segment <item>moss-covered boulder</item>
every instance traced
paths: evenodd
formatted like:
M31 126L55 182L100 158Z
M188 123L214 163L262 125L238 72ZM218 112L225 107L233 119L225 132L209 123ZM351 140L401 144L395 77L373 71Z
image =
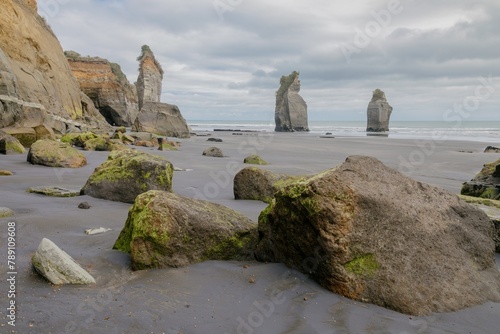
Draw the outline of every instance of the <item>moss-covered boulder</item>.
M215 147L210 147L206 149L205 149L202 154L204 156L221 158L224 157L223 151L219 148Z
M11 209L4 207L0 207L0 218L8 218L13 216L14 214L14 213Z
M350 298L383 306L406 314L425 315L435 312L450 312L491 301L500 301L500 275L494 259L493 225L485 213L441 189L417 182L387 167L375 158L352 156L336 169L323 172L306 180L286 186L277 192L271 205L262 212L259 218L259 240L255 253L258 260L270 262L281 262L308 274L325 288Z
M85 155L80 151L72 147L68 144L46 139L39 140L32 145L28 153L27 160L30 164L42 165L50 167L77 168L85 166L87 162Z
M55 134L52 128L49 126L45 124L42 124L34 128L36 134L36 138L37 140L44 139L48 139L55 140L56 138Z
M172 193L161 191L149 191L138 196L129 212L127 221L116 242L114 248L131 254L133 269L139 269L170 267L180 267L207 260L242 260L253 259L253 250L257 237L257 224L236 211L215 203L187 198Z
M258 155L251 155L243 159L245 164L264 165L268 165L268 163Z
M84 144L84 150L91 151L110 151L122 149L126 149L125 145L120 142L122 141L118 141L112 140L108 138L100 136L97 137L92 139L87 140Z
M498 200L500 199L500 159L496 160L496 161L483 165L483 168L471 181L463 183L461 191L462 196L463 195Z
M305 179L305 177L299 176L292 176L284 174L273 173L273 172L255 167L246 167L237 173L234 178L233 187L234 195L235 199L254 200L259 200L270 204L274 196L275 192L292 182Z
M129 149L112 151L105 162L94 171L83 188L81 193L97 198L128 203L133 203L137 195L152 190L159 190L170 191L172 186L173 168L172 164L165 158L147 153Z
M25 149L18 139L4 132L0 131L0 154L10 155L11 154L21 154L25 153Z
M2 131L16 138L23 146L28 148L37 140L36 133L35 129L31 128L15 127L10 127L8 128L3 128Z
M85 143L89 140L94 139L99 137L100 136L92 132L85 132L83 133L69 133L65 135L61 138L61 142L68 143L68 144L83 148L85 147Z

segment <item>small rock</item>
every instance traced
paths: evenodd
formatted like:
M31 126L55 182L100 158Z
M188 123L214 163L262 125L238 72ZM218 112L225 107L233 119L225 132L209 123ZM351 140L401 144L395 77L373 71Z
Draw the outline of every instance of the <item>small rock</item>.
M249 281L249 283L255 284L253 283L255 283L255 279L254 276L252 276Z
M32 263L37 272L47 279L51 283L56 285L71 284L95 284L96 282L94 278L86 271L69 255L48 239L44 238L41 242L35 254L32 258Z
M484 153L500 153L500 148L495 147L491 146L487 146L485 150L484 149Z
M6 170L0 170L0 176L12 176L13 174L13 172Z
M258 155L250 155L244 159L244 163L247 164L264 165L268 165L268 163Z
M222 142L224 141L220 138L210 138L208 139L207 140L207 141L214 142Z
M88 202L83 202L79 204L78 207L80 209L90 209L91 206L90 206Z
M0 207L0 218L6 218L10 217L14 215L14 213L11 209L3 207Z
M224 157L222 150L216 147L211 147L206 149L205 149L202 155L210 157L217 157L221 158Z
M105 232L111 231L111 229L102 227L99 228L89 229L84 230L87 235L93 235L107 233Z
M52 186L46 187L42 186L40 187L33 187L28 189L27 192L32 193L40 194L52 197L75 197L80 195L80 190L73 190L61 187L56 186Z

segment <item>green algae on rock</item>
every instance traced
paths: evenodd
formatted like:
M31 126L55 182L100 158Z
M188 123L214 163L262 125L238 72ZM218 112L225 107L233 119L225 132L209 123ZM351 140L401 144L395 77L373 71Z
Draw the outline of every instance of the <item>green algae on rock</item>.
M21 154L25 153L25 149L24 147L18 139L2 131L0 131L0 154L4 154L8 155L13 154Z
M471 181L463 183L461 191L461 194L474 197L478 197L487 199L500 200L500 159L496 160L496 161L489 163L483 165L483 168Z
M257 224L238 212L221 205L209 202L187 198L169 192L152 190L137 196L134 205L130 208L127 221L113 248L130 254L133 268L137 270L151 268L174 267L182 267L191 264L208 260L246 260L253 257L253 250L257 237Z
M258 261L279 262L308 274L325 288L350 298L379 305L407 314L424 315L436 312L450 312L491 301L500 301L500 276L494 258L493 224L484 212L462 201L456 196L438 188L423 184L387 167L375 158L351 156L341 166L284 186L276 192L270 205L259 216L259 240L254 253Z
M257 155L250 155L244 159L244 163L246 164L263 165L268 165L268 162L267 162L259 156Z
M159 190L170 191L172 186L173 168L172 164L163 157L146 153L128 149L130 150L122 150L112 151L105 162L95 170L86 183L82 190L82 194L88 195L98 198L128 203L134 203L136 196L149 190Z
M50 167L77 168L85 166L87 162L85 155L77 149L71 147L69 144L46 139L42 139L35 142L31 147L28 153L27 160L30 164L42 165Z

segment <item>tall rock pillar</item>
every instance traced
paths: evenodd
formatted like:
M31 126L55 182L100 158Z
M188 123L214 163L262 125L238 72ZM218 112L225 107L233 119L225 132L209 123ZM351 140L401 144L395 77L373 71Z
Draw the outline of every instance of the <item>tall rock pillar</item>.
M160 102L162 87L163 74L164 74L162 67L156 59L151 49L146 45L142 45L141 55L137 58L140 63L139 68L139 76L136 84L137 88L139 104L139 110L142 109L145 102Z
M275 120L276 124L275 131L280 132L309 131L308 124L307 105L303 98L299 95L300 87L299 73L295 71L289 76L282 76L280 80L280 87L276 94L276 99Z
M384 92L377 88L373 93L372 100L368 103L367 116L368 119L367 124L367 132L382 132L389 131L389 125L390 117L393 109L388 103Z

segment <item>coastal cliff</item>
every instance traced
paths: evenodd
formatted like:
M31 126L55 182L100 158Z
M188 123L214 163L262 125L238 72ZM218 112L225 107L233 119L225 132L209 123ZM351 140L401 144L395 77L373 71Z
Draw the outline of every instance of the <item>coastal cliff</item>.
M141 49L141 55L137 58L140 63L139 68L139 75L136 83L139 100L139 110L147 102L160 102L162 87L163 74L164 74L163 70L160 64L156 59L152 51L149 46L143 45Z
M85 126L96 127L106 123L104 119L93 105L89 105L86 97L82 94L78 83L72 74L63 52L61 45L43 18L36 13L36 1L30 0L0 0L0 47L0 128L11 127L34 127L44 124L60 133L65 133L69 127L81 128Z
M275 120L276 124L275 131L280 132L309 131L308 124L307 105L303 98L299 95L300 87L299 73L295 71L289 76L282 76L280 82L280 87L276 94L276 99Z
M66 51L65 54L67 58L73 74L77 79L83 92L90 97L99 111L104 117L109 124L120 126L131 126L138 113L138 100L136 87L129 82L118 64L109 62L107 59L96 57L82 57L77 53L73 51Z

